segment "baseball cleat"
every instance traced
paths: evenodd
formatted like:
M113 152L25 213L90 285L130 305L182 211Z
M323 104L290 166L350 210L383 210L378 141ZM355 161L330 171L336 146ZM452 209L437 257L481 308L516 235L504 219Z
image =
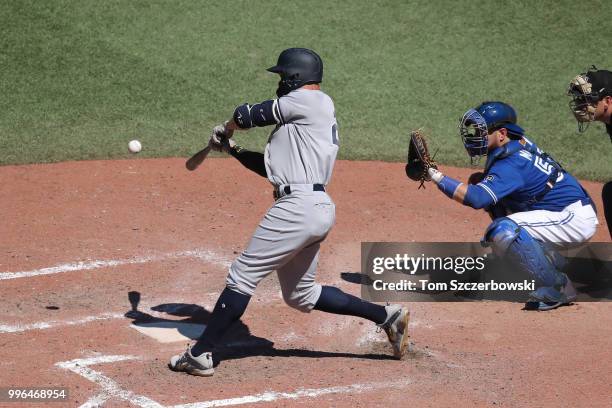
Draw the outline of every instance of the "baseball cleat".
M525 305L524 310L529 310L546 311L550 310L555 309L563 305L568 305L568 303L558 302L545 302L529 301L531 302L526 302Z
M387 312L387 320L378 326L384 330L392 347L394 355L397 359L401 359L405 354L408 349L409 339L408 327L410 314L409 311L398 305L387 305L385 308Z
M214 373L212 353L206 352L195 358L191 353L191 349L189 346L186 351L181 355L176 355L171 358L168 365L171 370L179 372L185 372L192 375L201 376L212 376Z
M525 304L525 310L531 310L546 311L558 308L558 307L571 304L577 297L577 293L570 280L565 275L565 285L559 290L549 287L542 287L531 293L532 299Z

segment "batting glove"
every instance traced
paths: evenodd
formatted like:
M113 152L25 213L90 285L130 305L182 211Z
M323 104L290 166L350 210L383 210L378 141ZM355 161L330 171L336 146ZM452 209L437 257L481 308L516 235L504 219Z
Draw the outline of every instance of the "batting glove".
M229 154L231 149L237 144L233 139L229 139L224 136L218 136L213 133L209 141L209 145L213 151L224 152Z

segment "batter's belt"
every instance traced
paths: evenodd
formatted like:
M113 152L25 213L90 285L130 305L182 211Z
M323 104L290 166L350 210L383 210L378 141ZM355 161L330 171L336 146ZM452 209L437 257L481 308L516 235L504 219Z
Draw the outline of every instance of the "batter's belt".
M309 192L316 191L325 192L325 186L322 184L283 184L285 185L276 186L273 193L275 201L287 195L291 194L295 192Z

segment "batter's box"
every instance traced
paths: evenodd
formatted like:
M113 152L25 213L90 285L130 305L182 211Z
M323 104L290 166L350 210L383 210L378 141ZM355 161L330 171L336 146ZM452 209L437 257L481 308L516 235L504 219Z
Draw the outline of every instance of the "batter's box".
M288 392L283 392L266 390L260 393L224 399L209 400L177 405L166 406L148 397L123 388L113 379L99 371L93 369L92 366L129 361L142 360L138 357L130 355L105 355L56 363L57 367L71 371L98 385L100 389L99 393L89 398L81 407L96 407L103 406L108 400L121 400L126 401L135 406L146 408L201 408L250 404L283 400L293 400L315 398L326 395L335 394L349 394L353 395L376 390L405 387L412 382L406 378L398 381L375 382L361 383L320 388L302 388ZM170 389L168 393L174 394Z

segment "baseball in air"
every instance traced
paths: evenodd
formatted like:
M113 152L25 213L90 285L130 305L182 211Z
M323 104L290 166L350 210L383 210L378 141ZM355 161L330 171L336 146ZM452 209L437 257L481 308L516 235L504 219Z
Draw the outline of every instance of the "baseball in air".
M128 146L128 150L132 153L137 153L141 151L142 150L142 146L140 142L137 140L133 140L129 142Z

